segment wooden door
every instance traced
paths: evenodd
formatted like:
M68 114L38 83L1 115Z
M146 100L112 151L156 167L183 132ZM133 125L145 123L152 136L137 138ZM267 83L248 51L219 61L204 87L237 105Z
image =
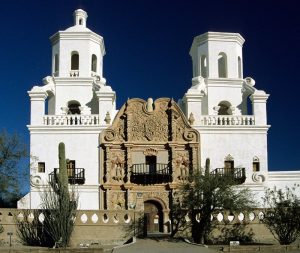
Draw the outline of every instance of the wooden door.
M144 213L147 218L145 220L147 229L147 233L150 233L159 232L160 224L160 219L163 218L159 216L162 215L158 208L154 203L150 202L145 202L144 205Z

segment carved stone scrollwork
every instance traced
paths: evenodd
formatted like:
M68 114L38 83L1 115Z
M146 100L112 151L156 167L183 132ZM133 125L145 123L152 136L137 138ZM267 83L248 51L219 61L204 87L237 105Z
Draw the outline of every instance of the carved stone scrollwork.
M36 175L31 175L30 178L30 185L34 187L39 187L43 185L43 181L40 176Z
M157 156L158 152L156 149L152 148L148 148L143 152L145 156Z
M168 206L169 200L169 192L167 191L152 191L150 192L144 192L143 195L143 201L147 201L149 199L157 199L162 201L164 206L163 207L163 208Z
M196 141L197 135L194 131L190 130L186 131L185 131L183 135L184 139L187 141Z
M104 139L109 142L113 141L115 139L116 135L115 131L111 129L107 129L105 134Z
M262 174L257 173L253 173L252 176L252 178L253 182L258 183L263 183L265 180L265 176Z

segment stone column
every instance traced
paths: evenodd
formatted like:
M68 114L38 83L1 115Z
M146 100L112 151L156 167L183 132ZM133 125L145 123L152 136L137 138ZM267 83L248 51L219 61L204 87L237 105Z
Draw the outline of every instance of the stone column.
M127 183L129 184L131 183L130 179L131 173L132 162L131 151L132 145L130 144L125 144L126 149L126 153L127 161L126 160L127 168Z
M106 183L110 183L111 181L111 174L110 176L111 168L110 152L110 146L108 145L105 146L106 150L105 163L106 171L105 175Z

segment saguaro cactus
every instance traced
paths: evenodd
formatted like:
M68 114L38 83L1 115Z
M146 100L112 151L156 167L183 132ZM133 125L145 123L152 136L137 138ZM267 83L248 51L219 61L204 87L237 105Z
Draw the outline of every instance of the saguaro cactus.
M205 176L209 176L210 170L210 160L211 159L207 158L205 164Z
M59 186L61 187L61 191L65 193L65 194L68 193L68 177L67 168L67 164L65 156L65 145L62 141L61 143L59 143L58 151L59 157L59 174L58 178L59 182Z

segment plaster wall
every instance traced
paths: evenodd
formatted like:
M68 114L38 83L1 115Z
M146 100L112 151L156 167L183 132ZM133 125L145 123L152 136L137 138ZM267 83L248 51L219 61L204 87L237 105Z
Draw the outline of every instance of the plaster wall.
M92 85L92 81L88 82L85 80L81 81L83 82L78 82L78 79L76 83L72 83L60 81L60 82L56 84L56 114L62 114L63 111L60 109L63 107L68 107L68 102L72 100L75 100L79 102L84 109L83 114L91 114L91 106L93 105L92 101L93 97Z
M222 83L214 84L211 85L209 79L208 82L207 91L208 93L207 102L207 107L208 115L212 115L216 114L213 108L223 101L228 101L232 106L236 108L233 114L237 115L241 115L242 103L242 83L238 84L235 83L231 84L227 80L226 78L226 82Z
M92 133L88 131L75 131L57 132L55 131L39 133L31 133L31 155L37 158L37 160L33 165L32 171L37 173L43 179L48 181L48 174L53 171L54 168L58 168L58 145L60 142L64 142L66 150L66 158L76 161L76 168L85 168L86 185L95 185L99 184L99 161L98 138L100 131L98 132ZM45 162L45 173L38 173L37 170L37 162Z
M252 165L254 157L258 157L260 164L260 173L267 173L268 169L267 152L267 136L265 132L254 131L228 130L227 131L221 128L218 128L213 131L209 131L198 128L201 138L200 137L201 155L201 166L204 167L206 158L210 158L211 165L211 169L219 168L223 168L225 159L230 154L234 159L234 167L242 167L246 169L246 183L251 181L253 170Z

